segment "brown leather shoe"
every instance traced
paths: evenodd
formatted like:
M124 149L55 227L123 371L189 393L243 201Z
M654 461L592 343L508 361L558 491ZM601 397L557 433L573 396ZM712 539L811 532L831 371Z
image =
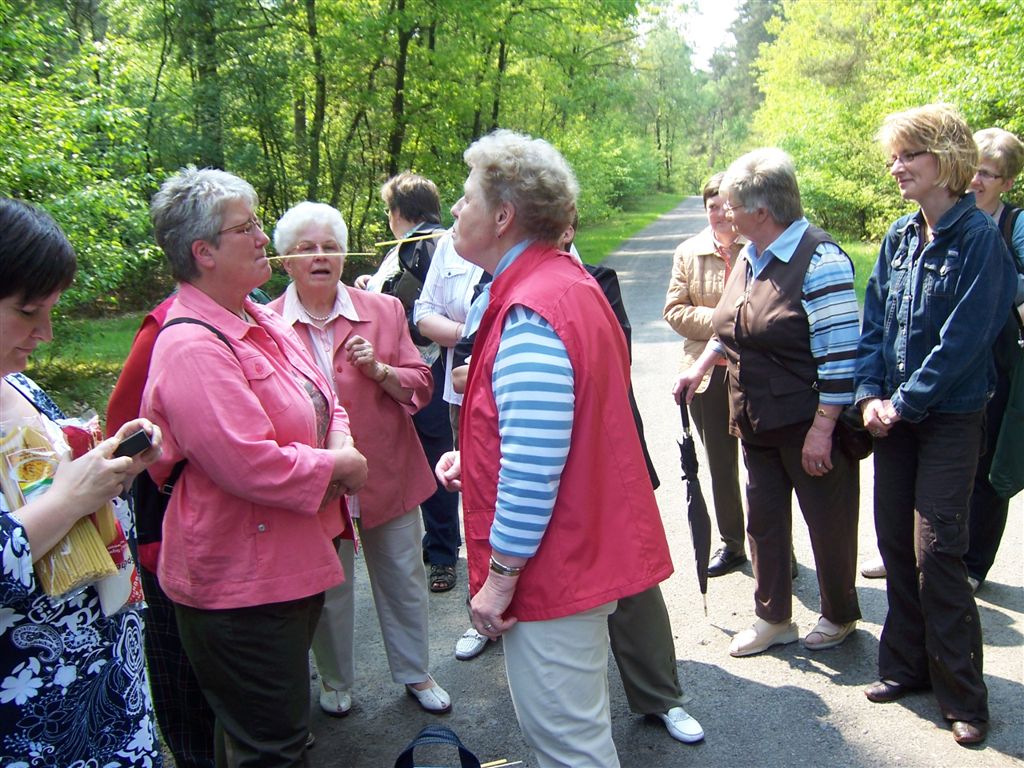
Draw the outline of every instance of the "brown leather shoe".
M953 721L952 726L952 730L953 736L956 742L961 745L968 745L980 743L986 739L988 727L987 723L983 722L974 723L966 721Z
M875 703L888 703L899 699L911 692L912 689L895 682L884 680L880 680L864 690L865 696L871 701Z

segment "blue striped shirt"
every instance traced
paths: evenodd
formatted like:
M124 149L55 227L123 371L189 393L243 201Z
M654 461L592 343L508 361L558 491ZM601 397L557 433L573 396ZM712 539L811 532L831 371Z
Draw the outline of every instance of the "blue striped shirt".
M507 314L500 339L492 376L492 384L497 406L501 457L499 471L495 517L490 534L490 544L494 551L511 556L529 558L535 554L550 520L569 450L574 414L574 373L566 348L551 326L538 313L516 304Z
M801 303L809 321L810 349L816 365L820 404L845 405L853 402L854 386L853 377L860 332L852 262L841 249L830 243L822 243L813 254L803 281ZM750 263L753 276L757 277L773 258L788 264L809 225L805 217L793 223L759 255L753 242L744 247L740 256ZM721 354L723 349L717 338L712 338L712 349Z

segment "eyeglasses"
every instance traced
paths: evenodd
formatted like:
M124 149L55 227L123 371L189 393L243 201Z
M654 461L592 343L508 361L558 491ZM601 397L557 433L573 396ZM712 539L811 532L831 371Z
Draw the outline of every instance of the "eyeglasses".
M995 181L1004 178L1002 175L993 173L987 170L988 169L979 168L975 175L985 181Z
M250 236L255 234L256 230L263 231L263 224L260 218L254 215L244 222L218 231L218 235L230 233L237 233Z
M737 210L746 210L742 205L735 205L735 206L728 202L722 203L721 210L726 214L733 214Z
M929 150L918 150L895 155L885 161L885 167L891 169L897 161L906 166L913 162L917 157L928 154L934 154Z
M322 243L317 243L309 241L301 241L289 251L289 255L313 255L319 253L325 255L344 255L344 251L338 243L334 241L330 241Z

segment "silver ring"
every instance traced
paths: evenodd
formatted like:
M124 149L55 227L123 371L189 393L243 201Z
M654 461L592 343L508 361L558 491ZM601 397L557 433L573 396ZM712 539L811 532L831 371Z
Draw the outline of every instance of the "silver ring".
M824 466L824 464L819 462L815 465L817 469L822 469Z
M493 625L489 623L484 625L484 629L487 630L491 630L493 629Z

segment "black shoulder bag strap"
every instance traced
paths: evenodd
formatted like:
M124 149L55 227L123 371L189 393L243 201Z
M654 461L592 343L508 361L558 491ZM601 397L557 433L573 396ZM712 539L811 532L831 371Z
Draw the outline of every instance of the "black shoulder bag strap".
M195 318L185 317L178 317L167 322L159 329L157 336L172 325L187 324L193 324L203 326L216 336L237 356L233 346L228 339L219 329L204 321ZM174 465L171 472L159 489L162 494L169 497L187 462L185 458Z
M1012 238L1014 229L1017 219L1021 213L1022 209L1010 206L1005 206L1000 218L999 226L1004 240L1012 255L1013 252L1013 245Z

